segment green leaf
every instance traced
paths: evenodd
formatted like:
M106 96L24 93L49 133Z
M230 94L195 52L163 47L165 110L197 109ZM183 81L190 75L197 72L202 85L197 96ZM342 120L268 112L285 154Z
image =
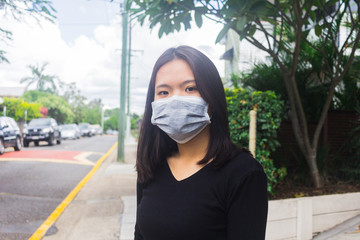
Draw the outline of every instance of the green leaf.
M162 37L164 33L167 34L168 34L173 31L173 28L170 20L166 20L168 21L163 22L159 30L158 35L160 39Z
M164 32L164 26L166 25L161 25L161 26L158 33L158 37L161 38L163 36Z
M310 31L310 29L305 31L304 30L303 35L306 39Z
M310 11L309 14L310 18L314 23L316 19L316 15L315 11Z
M241 16L243 17L240 17L238 21L236 23L236 29L240 31L243 31L247 22L247 20L246 16Z
M207 7L195 7L195 11L201 13L199 14L203 14L202 15L207 13L208 9Z
M140 14L142 15L139 15L137 19L141 26L143 25L145 20L146 16L145 14Z
M179 32L181 28L181 24L180 21L176 21L175 20L174 25L175 30Z
M255 35L256 29L256 25L252 25L249 30L248 35L249 37L253 37L254 33Z
M158 6L161 2L161 0L154 0L150 2L150 4L149 8L157 8Z
M322 31L322 27L320 25L316 25L315 28L315 32L316 36L320 37L319 36L321 35Z
M191 23L190 25L191 20L191 16L190 13L187 12L183 19L184 29L187 30L191 28Z
M201 28L203 22L202 19L202 14L197 11L195 11L195 15L194 13L196 25L200 28Z
M222 30L219 33L216 39L215 43L221 42L219 41L225 36L228 31L234 24L233 22L229 22L227 23L226 23Z
M315 0L313 3L314 6L318 7L322 6L321 2L322 4L322 0Z
M264 20L275 26L279 24L278 23L275 19L269 18L264 18Z

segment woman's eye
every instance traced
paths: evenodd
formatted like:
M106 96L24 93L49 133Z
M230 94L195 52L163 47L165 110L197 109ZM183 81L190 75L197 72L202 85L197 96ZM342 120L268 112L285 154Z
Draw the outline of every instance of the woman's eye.
M188 87L184 90L187 92L190 92L195 91L198 89L195 87Z
M166 91L162 91L158 92L158 95L168 95L168 92Z

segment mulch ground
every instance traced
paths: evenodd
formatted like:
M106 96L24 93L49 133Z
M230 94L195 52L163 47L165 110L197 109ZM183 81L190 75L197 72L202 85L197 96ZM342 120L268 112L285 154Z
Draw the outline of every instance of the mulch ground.
M360 192L360 184L352 182L344 182L338 181L334 182L326 182L322 188L315 188L310 185L309 186L303 185L298 185L292 182L288 181L284 181L281 185L276 186L274 195L269 195L269 200L275 200L282 199L299 197L316 196L323 195L338 194L356 192Z

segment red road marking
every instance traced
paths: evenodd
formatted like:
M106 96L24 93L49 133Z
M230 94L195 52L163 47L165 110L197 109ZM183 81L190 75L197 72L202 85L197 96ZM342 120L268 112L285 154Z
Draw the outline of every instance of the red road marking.
M51 159L67 160L76 161L75 156L76 156L83 152L77 151L57 151L45 150L37 151L33 150L35 151L21 151L7 152L0 156L0 160L2 158L17 158L15 159L23 158L25 159L30 158Z

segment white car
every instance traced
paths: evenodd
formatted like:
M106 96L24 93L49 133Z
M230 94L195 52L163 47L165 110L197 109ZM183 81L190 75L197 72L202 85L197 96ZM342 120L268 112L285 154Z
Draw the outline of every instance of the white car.
M61 130L61 134L63 139L79 139L81 134L80 135L80 131L77 125L75 124L64 124L66 125L62 125Z
M92 136L90 124L88 123L80 123L78 126L80 130L81 136L86 136L90 137Z

